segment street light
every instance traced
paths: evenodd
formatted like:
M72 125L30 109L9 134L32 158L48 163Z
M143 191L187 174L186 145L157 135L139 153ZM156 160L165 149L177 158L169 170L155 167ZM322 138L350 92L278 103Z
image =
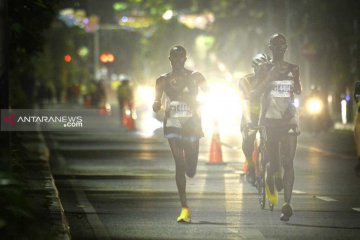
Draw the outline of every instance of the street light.
M71 62L72 58L70 54L66 54L64 57L64 61L68 63Z
M115 60L115 56L111 53L102 53L99 58L100 61L105 64L108 63L113 63Z
M163 19L166 20L170 20L173 16L174 14L172 10L167 10L162 16Z

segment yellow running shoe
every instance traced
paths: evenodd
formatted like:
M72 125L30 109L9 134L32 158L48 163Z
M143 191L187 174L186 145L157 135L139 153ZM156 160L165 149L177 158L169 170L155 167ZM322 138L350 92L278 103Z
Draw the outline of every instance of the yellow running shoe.
M274 193L271 193L270 189L268 184L266 183L265 187L266 195L270 203L270 204L274 205L278 203L278 193L274 188Z
M177 219L177 222L184 222L189 223L191 221L190 217L190 213L188 208L182 208L181 212Z

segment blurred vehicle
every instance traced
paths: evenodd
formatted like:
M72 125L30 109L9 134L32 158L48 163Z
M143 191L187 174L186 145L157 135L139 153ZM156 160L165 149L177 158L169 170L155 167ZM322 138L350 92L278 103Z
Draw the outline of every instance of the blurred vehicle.
M304 104L301 106L300 113L300 120L301 130L308 132L315 133L319 133L328 131L333 124L332 120L329 113L328 104L327 98L321 92L318 88L313 88L308 96L303 99Z

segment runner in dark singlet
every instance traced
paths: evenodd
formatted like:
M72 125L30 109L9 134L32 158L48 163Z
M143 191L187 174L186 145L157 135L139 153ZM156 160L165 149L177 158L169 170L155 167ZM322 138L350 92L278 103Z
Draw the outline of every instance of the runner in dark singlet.
M190 214L187 202L186 193L186 175L191 178L195 175L197 166L199 149L199 139L204 136L202 131L201 120L199 105L196 99L199 89L206 91L207 87L206 81L201 73L186 69L184 65L187 58L185 48L181 46L174 46L170 51L169 59L172 67L172 71L159 77L156 81L156 91L155 100L153 104L153 108L154 112L158 112L161 108L161 100L164 94L165 100L164 135L168 140L175 162L176 172L176 182L182 208L181 212L177 219L178 222L190 222Z
M262 82L252 94L256 95L260 94L262 98L261 106L260 125L264 127L266 139L266 146L265 157L270 163L268 174L266 178L266 194L268 195L269 201L273 204L277 203L278 199L277 191L281 191L284 187L284 202L280 219L283 221L288 221L293 212L290 204L294 181L294 171L293 162L295 155L297 143L297 136L299 135L297 110L294 104L294 94L300 94L302 90L301 84L299 78L299 67L284 60L284 55L287 48L286 38L281 34L276 34L271 37L269 46L272 53L272 59L268 68L264 68L265 81ZM283 175L281 172L281 166L283 166Z

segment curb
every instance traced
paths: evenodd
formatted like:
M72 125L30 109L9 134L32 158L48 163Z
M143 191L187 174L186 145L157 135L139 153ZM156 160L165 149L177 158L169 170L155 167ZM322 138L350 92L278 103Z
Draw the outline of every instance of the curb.
M35 195L41 195L40 198L45 194L45 199L40 199L46 203L45 204L46 211L50 218L52 229L56 234L56 239L63 240L71 240L70 228L64 212L64 210L60 200L59 195L50 167L50 152L46 144L43 134L39 130L34 132L24 132L18 135L22 144L29 154L29 161L24 162L24 166L27 171L27 175L29 186L29 191Z

